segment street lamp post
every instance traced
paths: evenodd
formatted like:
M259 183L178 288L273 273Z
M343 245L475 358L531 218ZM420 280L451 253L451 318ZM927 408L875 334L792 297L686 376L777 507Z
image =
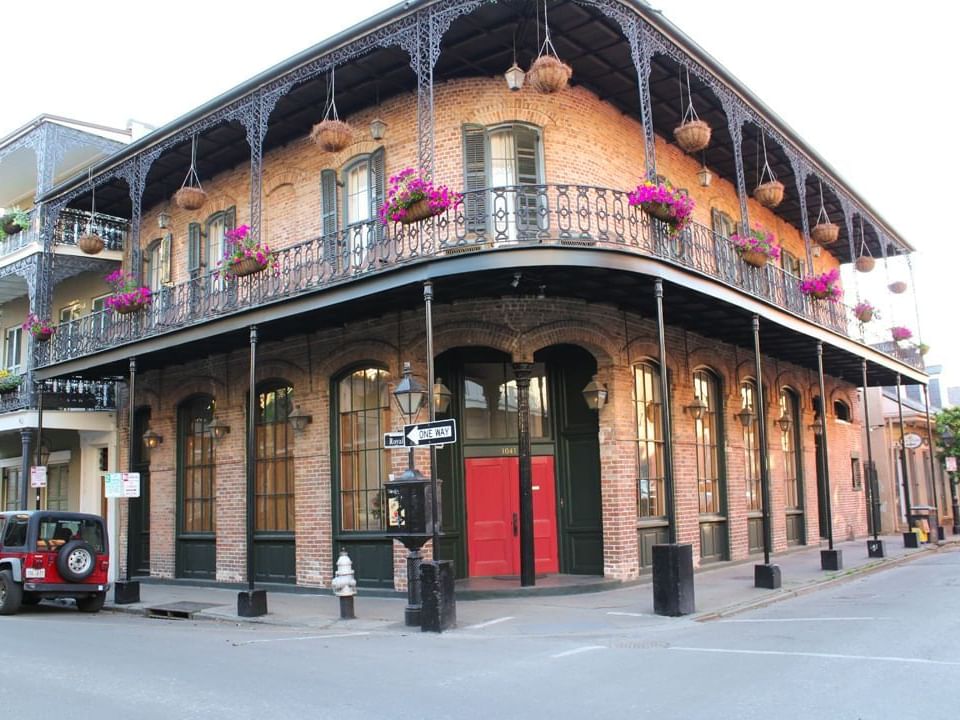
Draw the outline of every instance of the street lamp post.
M404 615L406 625L413 627L420 626L422 605L420 572L422 559L421 549L433 534L426 532L432 524L433 517L427 522L425 493L429 480L415 468L414 447L410 446L408 454L408 467L403 473L388 484L388 532L407 548L407 580L408 602ZM423 405L427 396L426 388L412 376L410 362L403 362L403 376L393 393L401 413L407 418L409 424L413 424L416 415Z

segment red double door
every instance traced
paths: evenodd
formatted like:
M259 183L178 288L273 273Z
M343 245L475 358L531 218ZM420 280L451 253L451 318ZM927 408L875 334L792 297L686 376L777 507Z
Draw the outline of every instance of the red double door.
M465 461L466 483L468 554L468 569L471 577L520 575L519 460L515 457L502 458L472 458ZM554 461L552 456L534 456L532 461L535 573L558 573L556 505Z

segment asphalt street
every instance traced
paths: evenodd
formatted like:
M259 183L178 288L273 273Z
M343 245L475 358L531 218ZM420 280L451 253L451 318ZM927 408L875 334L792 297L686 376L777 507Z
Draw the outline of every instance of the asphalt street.
M350 622L322 631L258 625L147 619L123 614L80 615L73 609L46 604L0 620L0 685L7 701L64 712L75 718L139 718L144 720L180 718L584 718L809 718L864 719L932 717L953 706L960 675L960 552L951 551L921 556L910 562L764 607L710 622L656 617L619 604L615 610L593 604L583 595L575 605L530 597L529 604L544 606L542 617L529 609L520 616L498 615L491 604L491 617L440 635L411 632L399 625L375 631L351 629Z

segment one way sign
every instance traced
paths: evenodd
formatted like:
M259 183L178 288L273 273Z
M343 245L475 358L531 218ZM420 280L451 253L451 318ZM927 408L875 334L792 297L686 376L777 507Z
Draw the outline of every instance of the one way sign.
M405 443L407 447L434 445L442 445L456 442L456 424L454 419L436 421L404 426Z

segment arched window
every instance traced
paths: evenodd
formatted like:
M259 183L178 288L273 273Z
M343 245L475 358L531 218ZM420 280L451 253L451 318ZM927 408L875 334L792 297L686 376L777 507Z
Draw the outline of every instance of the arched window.
M291 446L291 428L287 418L292 410L292 387L282 381L268 384L259 389L257 400L256 431L256 447L257 453L255 499L255 527L256 531L279 532L293 532L295 527L295 505L294 462Z
M695 421L699 507L699 512L703 514L717 514L723 512L721 481L721 473L719 465L719 442L718 415L720 399L716 377L707 370L697 370L693 377L695 395L704 405L701 417Z
M181 533L215 533L216 521L216 469L212 435L208 428L215 412L215 401L210 395L199 395L180 405L179 417L180 431L182 440L181 449Z
M638 516L642 518L658 518L666 515L663 481L663 437L660 405L661 401L659 368L650 361L645 361L634 365L634 395L636 415L638 475Z
M755 401L756 385L753 380L747 380L741 384L741 409L749 410L753 415L753 420L746 424L742 424L744 452L745 484L746 505L748 511L760 511L762 507L761 486L759 463L759 447L756 428L756 420L757 406Z
M385 528L383 493L383 483L390 468L389 452L383 448L383 433L389 429L389 396L386 370L370 367L352 371L336 383L337 403L337 446L339 459L338 486L338 508L341 531L382 532Z
M779 422L784 468L785 496L784 501L786 510L798 510L802 508L799 486L799 445L798 438L800 430L799 405L796 394L788 388L783 388L780 393L780 418Z
M851 422L851 413L850 406L845 402L841 400L834 401L834 414L837 420L844 422Z

